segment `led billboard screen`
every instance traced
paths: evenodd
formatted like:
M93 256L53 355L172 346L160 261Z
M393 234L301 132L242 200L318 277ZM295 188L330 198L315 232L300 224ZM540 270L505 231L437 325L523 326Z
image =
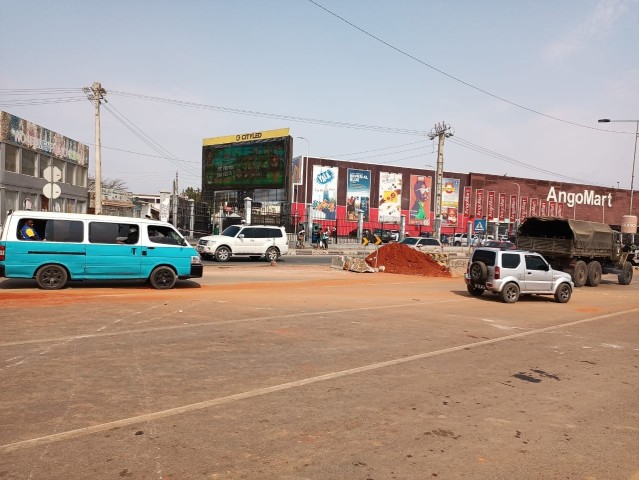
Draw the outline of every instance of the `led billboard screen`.
M290 163L292 139L288 137L234 143L203 145L203 181L205 189L216 190L270 188L284 188L286 184L286 177L287 167Z

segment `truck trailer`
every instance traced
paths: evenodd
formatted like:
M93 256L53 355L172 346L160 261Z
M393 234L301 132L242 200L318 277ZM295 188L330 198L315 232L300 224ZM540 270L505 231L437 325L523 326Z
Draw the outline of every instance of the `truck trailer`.
M617 274L619 285L630 285L637 259L634 249L622 244L621 234L606 224L586 221L545 217L529 217L518 228L517 244L518 248L540 253L547 259L553 268L571 274L575 288L586 285L596 287L600 283L602 274Z

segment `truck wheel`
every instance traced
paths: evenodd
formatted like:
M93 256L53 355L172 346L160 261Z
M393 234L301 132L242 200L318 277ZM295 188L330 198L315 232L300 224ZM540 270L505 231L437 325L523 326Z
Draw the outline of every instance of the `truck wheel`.
M156 289L172 289L178 279L175 273L170 267L166 266L157 266L152 272L149 278L149 281L152 287Z
M36 280L39 288L46 290L57 290L62 288L66 285L68 277L67 271L62 267L58 265L45 265L38 270L36 274Z
M601 281L602 273L602 267L599 261L593 261L588 264L588 268L586 284L588 286L595 287L599 285Z
M621 285L630 285L633 275L633 267L630 262L626 261L623 266L622 273L618 275L618 283Z
M502 288L501 294L502 300L506 303L514 303L518 301L520 291L519 287L513 282L509 282Z
M554 297L557 303L567 303L571 297L572 289L569 284L564 282L560 284L555 292Z
M470 285L467 285L467 289L469 293L473 296L479 297L480 296L484 293L484 289L480 288L477 288Z
M574 269L572 275L573 282L575 287L581 287L585 285L588 275L588 270L587 266L585 262L580 260L575 264Z
M486 264L480 261L476 261L470 264L469 273L471 279L475 282L481 282L487 280L487 273L488 273Z
M222 246L217 249L215 253L215 259L219 262L225 262L229 260L231 255L229 248Z

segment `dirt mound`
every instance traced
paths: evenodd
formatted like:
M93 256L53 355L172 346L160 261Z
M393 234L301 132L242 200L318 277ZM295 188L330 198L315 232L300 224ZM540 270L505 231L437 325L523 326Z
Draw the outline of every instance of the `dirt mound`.
M452 276L449 270L435 261L431 257L408 246L400 243L390 243L381 247L376 251L367 256L365 260L367 264L373 267L385 267L384 271L390 273L414 275L434 277L442 277L451 278Z

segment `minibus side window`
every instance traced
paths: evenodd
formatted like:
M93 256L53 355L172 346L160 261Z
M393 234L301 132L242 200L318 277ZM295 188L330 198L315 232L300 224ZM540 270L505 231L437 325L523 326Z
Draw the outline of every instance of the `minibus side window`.
M47 220L45 231L45 240L49 241L73 243L80 243L84 240L83 222L79 221L57 220Z
M139 240L139 226L135 224L104 222L91 222L89 225L89 243L114 244L137 244Z
M147 230L150 242L163 244L170 245L184 245L184 241L182 238L173 228L165 226L157 225L149 225Z

